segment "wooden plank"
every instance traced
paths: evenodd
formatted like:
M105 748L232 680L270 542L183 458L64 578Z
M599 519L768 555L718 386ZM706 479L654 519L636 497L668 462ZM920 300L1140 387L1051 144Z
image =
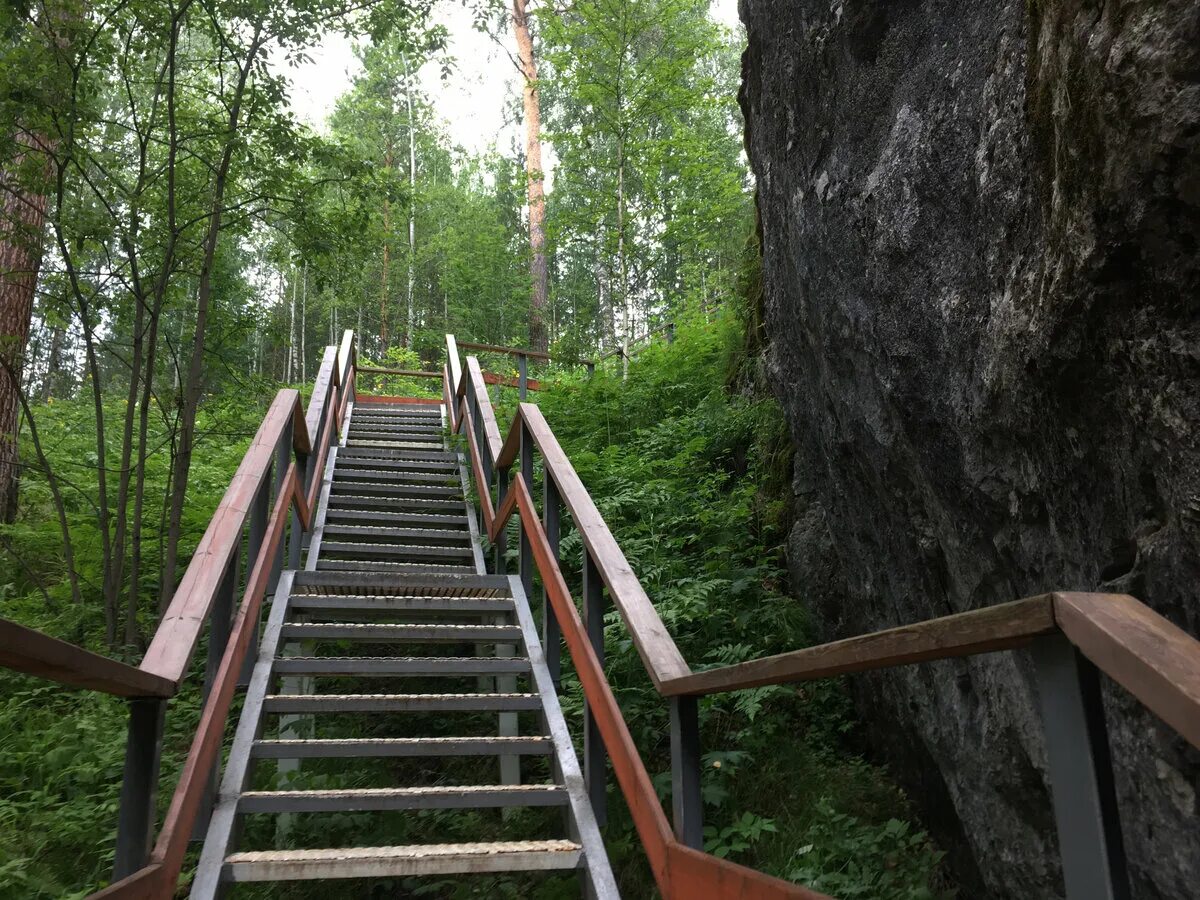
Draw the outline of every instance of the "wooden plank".
M548 361L553 359L548 353L520 348L512 348L475 342L459 341L458 346L462 348L486 352L499 353L514 356L521 356Z
M483 377L486 383L490 385L498 385L515 388L519 388L519 379L490 372L484 372ZM535 379L527 379L526 386L528 390L538 391L542 390L540 381Z
M660 685L663 695L703 695L766 685L823 678L849 673L1009 649L1026 645L1034 636L1056 631L1051 594L958 614L695 673Z
M272 510L263 547L251 572L228 642L209 695L203 707L196 732L151 857L152 862L163 864L164 884L173 886L179 877L201 800L214 762L222 747L224 728L243 662L255 633L260 610L291 503L299 496L298 480L294 464L289 469Z
M480 505L484 529L491 537L494 533L492 525L495 517L488 483L483 472L479 448L476 440L474 423L466 397L461 400L460 422L464 424L463 430L467 437L470 457Z
M153 863L89 896L88 900L162 900L174 896L174 885L163 884L163 867L157 863Z
M670 888L664 895L677 898L704 898L708 900L743 900L750 898L757 900L833 900L829 896L766 874L676 843L670 846L668 858L668 877Z
M1097 667L1122 686L1194 746L1200 748L1200 642L1131 596L1099 593L1055 593L1052 597L1056 619L1063 633Z
M184 678L217 589L241 536L253 499L257 494L271 465L281 435L299 402L298 391L287 389L279 392L267 413L205 532L140 665L142 670L167 679L178 685Z
M311 436L315 435L325 415L326 407L330 402L331 386L334 381L337 350L336 345L329 345L325 349L305 416L307 433Z
M440 378L442 373L433 371L413 370L389 368L371 367L359 367L357 370L358 374L363 375L400 376L406 377L423 378Z
M0 619L0 667L32 675L70 687L99 691L113 696L170 698L175 692L175 682L119 661L103 656L6 619Z
M604 520L537 406L525 403L519 405L518 417L524 421L542 457L545 470L554 481L564 505L569 509L574 523L632 637L644 664L656 686L692 674L689 668Z
M468 357L467 362L468 377L472 380L477 400L485 438L486 448L491 461L495 461L499 456L501 449L501 442L494 412L478 360L474 357Z
M432 405L441 406L442 398L427 398L363 394L358 402L358 407L366 411L372 405Z
M352 329L346 329L343 333L337 359L337 370L339 377L338 384L344 388L352 384L351 374L355 368L356 362L355 334Z
M450 380L450 392L451 398L456 398L461 392L464 385L460 359L456 340L453 334L445 334L448 372Z

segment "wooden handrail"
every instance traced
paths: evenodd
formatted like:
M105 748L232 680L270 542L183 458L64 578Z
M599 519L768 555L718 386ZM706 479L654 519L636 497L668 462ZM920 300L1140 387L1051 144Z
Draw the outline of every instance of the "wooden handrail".
M1056 631L1052 595L1036 597L877 632L736 664L700 671L662 684L662 693L668 696L687 695L698 696L794 681L820 679L848 673L1016 648L1027 645L1035 636Z
M158 675L101 655L8 620L0 618L0 667L28 674L71 687L92 690L123 697L171 697L175 692L175 682Z
M180 685L186 673L218 587L239 542L255 496L263 485L284 429L299 417L303 440L293 439L296 447L309 445L298 391L285 388L276 396L210 522L143 658L140 669Z
M489 385L498 385L515 388L520 388L520 383L519 379L486 371L484 371L483 376L485 383ZM527 379L526 384L527 389L533 391L541 391L541 382L536 379Z
M357 374L364 375L398 376L418 378L442 378L442 372L373 367L357 367Z
M519 348L515 348L465 341L458 341L457 346L463 348L486 352L504 354L514 356L524 356L530 358L550 361L555 358L545 352Z

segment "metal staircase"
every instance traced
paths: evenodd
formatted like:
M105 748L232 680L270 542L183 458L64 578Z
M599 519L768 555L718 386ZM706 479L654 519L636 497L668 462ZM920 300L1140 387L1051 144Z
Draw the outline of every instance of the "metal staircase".
M328 456L305 568L282 570L191 890L192 898L222 897L234 883L578 869L587 896L616 898L617 890L520 578L487 574L462 459L446 445L441 405L371 403L365 398L349 406L344 437ZM377 846L368 821L354 846L301 849L238 849L240 826L248 815L275 815L275 843L288 844L295 816L482 809L559 806L566 816L550 818L559 833L536 839ZM303 789L302 760L341 759L342 780L354 784L356 767L368 760L391 759L399 772L416 771L426 782L436 761L458 762L460 774L466 757L472 784L433 769L433 783ZM424 693L392 692L400 679L421 683L431 679L457 688ZM273 789L252 790L258 764L274 767ZM422 725L440 731L471 718L462 735L421 734ZM361 734L350 736L335 721L351 712ZM541 723L535 734L518 733L521 715ZM522 779L522 769L535 770L541 758L541 780Z

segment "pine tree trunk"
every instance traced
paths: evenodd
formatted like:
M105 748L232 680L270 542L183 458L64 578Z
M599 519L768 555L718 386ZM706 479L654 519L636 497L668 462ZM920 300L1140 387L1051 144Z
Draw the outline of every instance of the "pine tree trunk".
M407 109L409 153L409 206L408 229L409 249L407 279L405 348L412 348L415 322L414 299L415 275L415 180L416 172L415 131L410 78L406 53L401 55L405 78L405 97Z
M35 289L42 256L47 199L46 194L24 189L6 173L0 173L0 292L0 350L4 363L0 376L0 520L10 524L16 516L17 500L19 417L21 385L19 381L31 322ZM36 140L21 132L15 138L22 151L15 161L14 168L20 167L33 154L47 151ZM52 174L50 157L47 152L38 174L48 184Z
M537 67L529 24L526 0L512 0L512 15L519 62L524 80L523 99L526 145L527 193L529 223L531 295L529 317L529 341L532 349L543 351L547 349L546 313L548 302L548 279L545 246L545 207L540 134L540 100L537 82Z
M382 266L380 300L380 324L379 328L380 344L380 355L382 359L389 345L388 312L387 308L389 288L391 211L389 200L385 194L383 205L383 229ZM390 173L393 165L393 148L389 145L384 156L384 167L386 172Z

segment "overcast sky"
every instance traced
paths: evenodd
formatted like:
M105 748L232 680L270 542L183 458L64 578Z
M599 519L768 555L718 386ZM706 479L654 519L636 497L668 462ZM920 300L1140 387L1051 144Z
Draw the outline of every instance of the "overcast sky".
M473 28L471 15L461 3L444 2L437 5L434 19L448 29L450 37L449 52L454 57L456 69L448 80L442 81L439 66L427 65L421 72L422 85L447 125L452 141L475 153L485 151L492 143L504 151L520 138L519 122L505 126L503 113L506 100L518 90L516 72L508 55L488 37ZM291 71L293 107L302 119L318 130L322 130L338 96L346 90L358 67L350 40L333 33L310 52L312 61ZM737 24L737 0L713 0L712 11L717 20L731 27ZM503 38L510 42L511 36L506 33Z

